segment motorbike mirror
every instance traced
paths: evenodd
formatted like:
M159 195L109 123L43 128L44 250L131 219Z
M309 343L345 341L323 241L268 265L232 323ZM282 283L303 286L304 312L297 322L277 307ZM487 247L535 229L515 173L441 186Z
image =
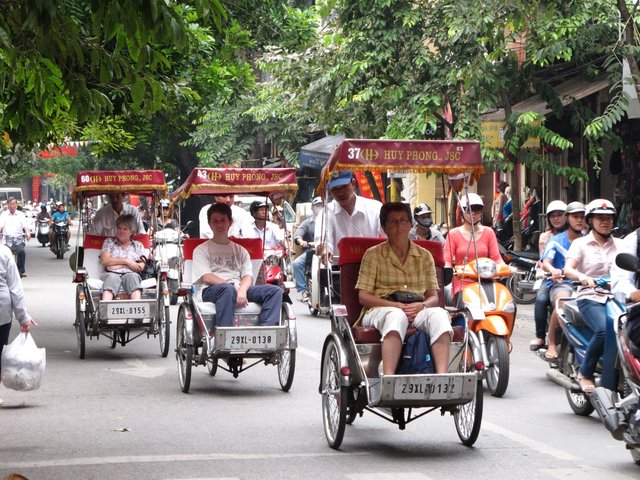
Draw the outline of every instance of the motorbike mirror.
M640 262L637 256L631 254L625 253L621 253L616 256L615 262L617 266L625 270L630 271L637 272L635 271L640 271Z
M195 224L196 223L192 220L190 220L182 227L182 231L184 231L186 230Z
M445 286L449 285L452 281L454 276L454 269L451 267L444 267L443 272L443 281Z

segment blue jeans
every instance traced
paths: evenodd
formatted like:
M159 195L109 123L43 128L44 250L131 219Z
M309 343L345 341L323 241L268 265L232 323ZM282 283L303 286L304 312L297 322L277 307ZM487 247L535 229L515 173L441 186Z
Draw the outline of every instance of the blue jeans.
M247 301L261 304L262 306L259 317L259 325L266 326L275 326L280 324L280 320L283 292L280 288L274 285L256 285L250 287L247 292ZM234 318L237 296L237 290L233 285L225 283L225 284L212 285L204 289L202 293L203 300L214 303L216 307L216 326L231 327L234 323Z
M293 262L293 272L295 283L296 291L299 293L308 292L307 281L305 272L309 250L302 252Z
M535 330L536 338L545 340L547 327L548 306L550 299L549 290L545 281L540 287L537 294L534 308Z
M606 322L606 307L604 303L599 303L592 300L577 300L578 307L584 322L594 334L588 344L583 363L580 368L580 373L585 377L593 379L597 364L604 350L604 345Z

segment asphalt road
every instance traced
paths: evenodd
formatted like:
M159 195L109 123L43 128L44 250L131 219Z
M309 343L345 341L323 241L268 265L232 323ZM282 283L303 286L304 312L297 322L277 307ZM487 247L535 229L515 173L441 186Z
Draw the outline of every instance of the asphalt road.
M78 359L74 327L75 292L67 259L59 260L33 241L28 247L27 274L24 284L29 312L41 324L32 332L37 343L47 349L47 373L41 388L33 392L15 392L0 386L0 396L6 403L0 410L0 477L16 471L32 479L148 479L181 480L229 479L258 480L283 479L420 480L454 478L494 479L505 474L511 479L636 480L640 471L622 444L612 439L594 414L585 418L575 416L569 408L563 390L545 379L546 364L527 350L533 330L530 307L521 307L514 332L510 385L503 399L486 395L481 435L473 449L459 443L452 418L435 412L408 425L404 432L368 412L347 429L340 451L328 448L323 433L320 396L318 392L320 352L330 325L327 318L309 316L305 305L297 303L299 343L295 379L290 393L280 391L276 367L259 365L234 378L224 371L211 378L204 367L194 368L190 394L180 392L174 352L162 359L157 339L143 337L124 347L111 348L105 338L88 341L86 359ZM173 320L178 309L171 307Z

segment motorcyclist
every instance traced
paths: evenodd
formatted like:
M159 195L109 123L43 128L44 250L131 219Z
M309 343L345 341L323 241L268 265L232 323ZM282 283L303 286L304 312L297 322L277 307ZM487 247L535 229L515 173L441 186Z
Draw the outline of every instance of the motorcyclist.
M304 302L308 300L310 295L308 288L305 270L309 267L314 249L308 244L313 243L314 239L315 225L317 216L322 209L324 204L322 197L315 197L312 201L312 215L301 223L294 233L294 243L302 248L302 252L293 262L293 273L296 286L296 290L300 295L300 300Z
M612 292L616 293L620 292L624 294L627 301L631 303L640 302L640 275L620 268L614 263L611 269ZM638 245L640 240L640 229L638 229L627 235L624 239L619 242L618 253L627 253L640 258L640 250Z
M178 227L177 220L173 219L169 207L171 202L167 199L162 199L159 203L160 208L158 214L159 226L159 230L168 228L175 229Z
M47 205L45 203L41 203L40 207L40 211L37 216L36 218L38 222L43 220L47 220L48 224L51 219L51 215L49 213L47 209Z
M543 269L551 274L551 279L540 288L541 292L546 286L547 295L553 309L558 298L572 296L573 288L562 282L563 270L566 260L566 253L575 239L582 237L585 226L585 215L586 207L581 202L570 202L565 211L567 230L553 236L547 243L544 251L541 256ZM550 316L548 349L545 353L545 359L552 361L557 360L557 353L555 335L559 320L555 311ZM536 303L535 321L536 325L536 338L531 345L539 347L544 344L547 312L546 304L542 313L538 311L538 303Z
M568 251L564 272L566 277L573 280L577 280L580 284L577 291L577 302L580 313L584 322L594 334L588 344L578 377L578 381L581 388L586 394L595 390L594 375L598 361L604 350L604 340L607 314L605 303L611 295L610 291L597 286L594 280L598 277L609 275L618 250L619 239L611 236L617 214L616 209L610 201L605 199L595 199L587 205L585 218L590 230L589 234L574 241ZM608 385L603 386L613 390L616 386Z
M250 215L254 218L250 221L245 223L242 227L241 237L246 238L259 238L263 240L265 249L271 249L286 248L285 242L284 231L275 224L268 220L268 207L266 201L253 201L250 205Z
M416 223L409 233L409 239L414 240L436 240L444 243L445 240L443 236L436 228L432 227L433 222L432 217L432 211L426 203L420 203L414 208L413 217Z
M57 202L56 209L51 216L50 222L52 226L59 222L66 222L70 227L72 224L69 213L66 210L65 204L61 202ZM54 252L55 246L55 228L51 228L49 231L49 237L50 249ZM67 251L69 248L70 231L68 228L66 235L65 243Z
M559 200L554 200L547 205L546 212L547 226L545 231L540 236L538 244L540 257L541 261L546 244L551 237L558 234L566 229L566 220L565 213L567 208L567 204ZM530 344L530 348L533 352L543 346L545 337L547 315L550 298L548 286L546 282L541 285L537 293L534 311L534 316L536 328L536 338Z

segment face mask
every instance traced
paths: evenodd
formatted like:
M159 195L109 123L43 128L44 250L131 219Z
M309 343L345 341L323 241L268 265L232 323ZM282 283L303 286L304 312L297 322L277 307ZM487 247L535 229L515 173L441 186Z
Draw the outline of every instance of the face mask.
M430 218L422 218L416 217L416 222L421 226L426 228L430 228L433 223L432 219Z

